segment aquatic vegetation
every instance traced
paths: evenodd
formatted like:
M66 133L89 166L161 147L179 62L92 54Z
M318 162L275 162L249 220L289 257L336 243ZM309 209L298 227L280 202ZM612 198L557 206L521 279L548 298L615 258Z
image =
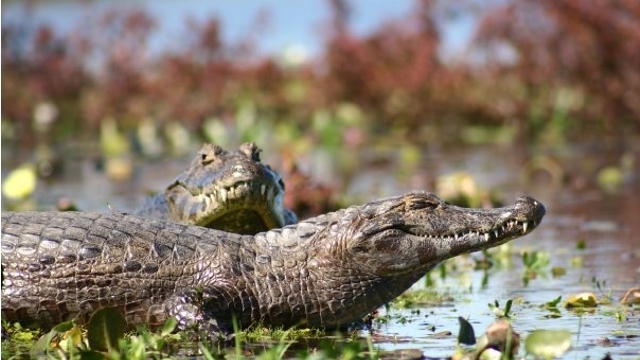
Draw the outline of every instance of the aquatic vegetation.
M498 300L495 300L493 304L489 303L488 305L489 307L495 315L499 318L510 318L510 313L513 302L513 301L514 300L510 299L506 301L504 309L501 309Z
M591 280L592 284L597 289L601 296L601 300L598 302L602 304L607 304L611 303L612 295L611 297L612 291L611 289L606 290L605 288L607 283L606 280L602 280L602 281L598 279L594 276Z
M459 360L484 359L514 359L518 353L520 344L520 335L514 331L509 321L505 319L501 319L489 326L483 335L476 339L474 330L472 326L466 319L459 317L460 328L458 336L458 345L466 345L466 347L459 347L456 353L452 358Z
M488 208L501 206L503 202L496 193L480 187L472 175L463 171L456 172L439 176L436 180L435 192L442 196L446 201L459 206L475 208Z
M540 251L534 251L530 252L526 251L522 253L522 261L524 266L522 278L525 286L528 285L529 281L538 277L539 276L546 276L547 272L547 268L550 262L550 257L549 253Z
M594 293L584 292L586 293L582 293L568 296L567 300L565 300L565 307L569 309L584 310L597 307L598 305L598 301Z
M12 171L11 171L2 184L2 193L6 199L17 202L27 199L35 190L37 183L36 165L32 163L24 163Z
M543 304L543 308L550 312L550 314L545 317L552 318L556 318L561 316L561 314L560 310L558 307L561 301L562 297L563 296L559 296L553 300L546 302Z
M525 348L527 353L548 360L563 355L571 346L571 332L564 330L537 330L528 335L525 341Z
M630 305L640 305L640 289L639 287L635 287L630 289L625 293L625 294L621 300L621 304Z
M452 293L446 289L444 291L431 288L425 288L423 289L407 291L395 299L391 304L392 307L401 309L404 308L438 306L440 306L445 303L452 303L455 299Z

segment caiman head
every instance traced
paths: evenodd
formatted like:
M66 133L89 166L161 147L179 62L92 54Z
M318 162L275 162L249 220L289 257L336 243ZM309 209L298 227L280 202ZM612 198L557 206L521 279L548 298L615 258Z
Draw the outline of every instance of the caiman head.
M457 255L494 247L531 232L541 221L545 213L545 208L541 203L530 197L520 197L512 206L490 209L470 209L451 205L431 193L425 192L413 192L402 196L379 200L359 208L353 227L349 228L345 235L347 257L359 267L365 268L373 274L383 277L410 274L420 275L431 269L440 262Z
M235 151L228 151L216 145L205 144L189 167L164 191L170 211L174 217L190 224L243 234L253 234L270 229L285 226L285 213L283 209L284 183L280 175L268 166L260 161L260 149L253 143L245 143Z

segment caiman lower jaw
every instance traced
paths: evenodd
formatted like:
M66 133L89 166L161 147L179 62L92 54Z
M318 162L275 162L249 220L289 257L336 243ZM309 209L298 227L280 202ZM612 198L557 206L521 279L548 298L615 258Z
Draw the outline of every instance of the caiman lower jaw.
M192 204L199 204L190 208L190 223L201 226L212 227L222 230L227 230L217 226L225 222L224 218L233 218L235 214L249 214L253 213L251 217L261 221L260 226L266 229L284 226L283 214L278 210L283 200L283 191L273 184L258 184L250 182L238 182L234 186L226 187L221 186L205 194L192 195Z

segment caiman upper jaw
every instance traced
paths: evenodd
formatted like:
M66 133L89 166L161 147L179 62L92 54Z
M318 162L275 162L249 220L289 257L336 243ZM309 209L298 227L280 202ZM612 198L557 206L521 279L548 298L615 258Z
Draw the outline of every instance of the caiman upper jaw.
M427 237L451 237L456 239L468 234L481 235L487 240L513 235L520 236L528 233L539 224L545 213L545 208L541 203L531 197L523 196L517 199L516 203L510 206L490 209L476 209L464 208L448 204L431 194L425 194L424 197L430 200L421 202L422 206L416 206L416 199L411 200L412 206L404 206L412 209L407 211L406 220L399 227L408 233L418 236Z

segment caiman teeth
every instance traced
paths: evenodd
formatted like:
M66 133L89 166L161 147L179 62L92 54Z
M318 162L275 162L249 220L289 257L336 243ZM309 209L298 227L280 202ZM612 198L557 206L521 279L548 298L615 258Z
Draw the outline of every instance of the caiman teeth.
M526 221L510 220L495 228L495 229L484 232L476 230L460 233L456 233L445 235L421 235L422 237L429 238L436 238L444 240L457 240L466 236L469 236L479 238L484 238L484 241L488 241L492 239L499 239L501 236L510 231L514 231L517 226L522 225L522 234L525 234L537 225L535 220Z
M266 185L262 184L261 187L261 194L264 196L266 192Z
M222 202L226 202L227 200L227 190L223 189L220 189L220 197L222 201Z

